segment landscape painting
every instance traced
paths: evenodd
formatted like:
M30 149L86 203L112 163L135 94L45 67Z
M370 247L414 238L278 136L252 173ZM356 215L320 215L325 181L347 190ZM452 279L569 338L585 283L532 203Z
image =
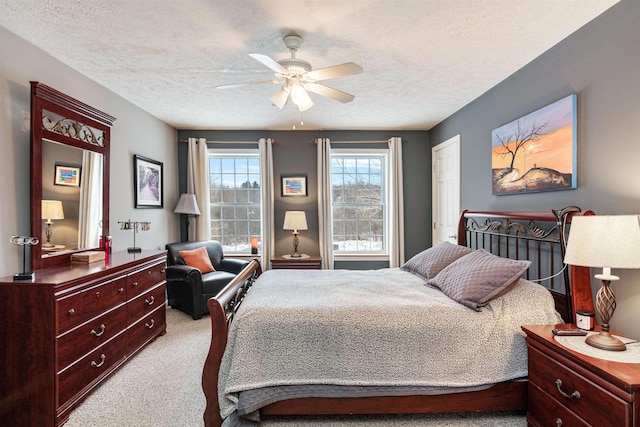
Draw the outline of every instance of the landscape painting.
M506 195L577 188L576 166L577 134L576 112L577 102L577 94L572 94L556 102L493 130L492 135L492 186L494 195Z

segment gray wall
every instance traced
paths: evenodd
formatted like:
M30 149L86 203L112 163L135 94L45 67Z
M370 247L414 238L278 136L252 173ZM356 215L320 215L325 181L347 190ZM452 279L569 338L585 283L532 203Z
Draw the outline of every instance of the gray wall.
M131 232L117 229L116 221L123 220L151 221L153 232L139 233L136 239L136 245L150 249L163 247L166 242L176 240L178 235L178 218L172 211L177 200L177 162L175 156L176 133L174 129L69 67L0 26L0 131L0 144L2 151L0 162L0 176L2 205L0 219L0 277L11 275L22 270L22 250L9 242L9 237L13 235L30 235L30 136L29 125L30 103L30 80L39 81L116 117L112 133L111 146L110 213L114 250L121 250L131 246L133 237ZM164 163L165 178L164 185L165 209L134 209L133 184L133 154L139 154Z
M624 0L618 4L431 130L431 144L435 145L459 133L462 141L462 184L461 205L463 209L484 210L544 210L572 205L593 210L599 214L634 214L640 212L640 48L640 1ZM562 98L576 92L578 100L578 189L522 195L493 196L491 189L491 133L493 129ZM640 273L629 270L617 270L621 280L613 286L618 298L618 307L612 322L614 330L640 339ZM595 279L592 285L595 291L601 285Z
M250 131L180 130L177 135L181 141L191 137L205 138L209 141L257 141L260 137L273 138L277 143L273 146L275 186L275 200L274 207L276 231L276 254L287 253L292 249L291 234L281 228L286 210L306 210L309 230L300 233L300 251L313 254L318 254L317 181L316 146L313 139L324 136L332 141L373 141L386 140L396 135L403 139L403 154L405 209L405 254L407 259L429 246L431 241L431 209L430 205L431 177L430 149L427 131ZM280 197L280 174L306 173L308 177L308 197ZM184 180L186 160L185 147L180 147L181 190L187 189ZM349 268L378 268L389 263L349 263ZM345 265L336 263L337 269Z

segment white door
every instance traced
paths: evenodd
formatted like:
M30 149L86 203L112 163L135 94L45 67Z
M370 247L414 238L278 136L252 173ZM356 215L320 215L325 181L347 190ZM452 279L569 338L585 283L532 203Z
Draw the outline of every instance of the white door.
M432 184L433 245L446 241L457 243L457 228L460 212L460 136L459 134L432 148Z

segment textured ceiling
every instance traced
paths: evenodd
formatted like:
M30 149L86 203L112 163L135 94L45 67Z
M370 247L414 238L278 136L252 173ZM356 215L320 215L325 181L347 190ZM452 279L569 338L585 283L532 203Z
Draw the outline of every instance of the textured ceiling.
M176 128L250 129L306 129L430 129L619 1L616 0L169 0L0 0L0 25L46 51L78 71ZM273 72L247 54L259 52L278 60L290 57L281 37L292 32L300 34L305 40L296 57L310 62L315 69L352 61L362 65L365 73L322 82L356 96L354 101L345 105L311 93L315 106L302 114L304 125L300 125L301 114L290 102L281 111L268 101L277 86L257 85L224 90L214 88L218 85L273 79Z

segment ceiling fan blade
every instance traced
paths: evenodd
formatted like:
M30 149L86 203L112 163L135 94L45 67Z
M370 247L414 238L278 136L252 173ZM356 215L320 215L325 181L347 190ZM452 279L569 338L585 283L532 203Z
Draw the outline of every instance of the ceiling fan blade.
M362 67L357 64L353 62L348 62L350 63L346 63L334 66L319 69L311 71L306 74L310 79L317 81L352 75L362 73L363 71Z
M260 54L248 54L250 56L276 72L285 75L289 73L289 70L268 56Z
M354 95L349 94L345 92L317 83L304 83L304 88L310 91L315 93L343 103L349 103L354 99Z
M279 80L266 80L264 81L259 81L240 83L233 84L221 85L216 86L217 89L227 89L246 86L250 85L263 84L274 84L281 83L281 81Z

